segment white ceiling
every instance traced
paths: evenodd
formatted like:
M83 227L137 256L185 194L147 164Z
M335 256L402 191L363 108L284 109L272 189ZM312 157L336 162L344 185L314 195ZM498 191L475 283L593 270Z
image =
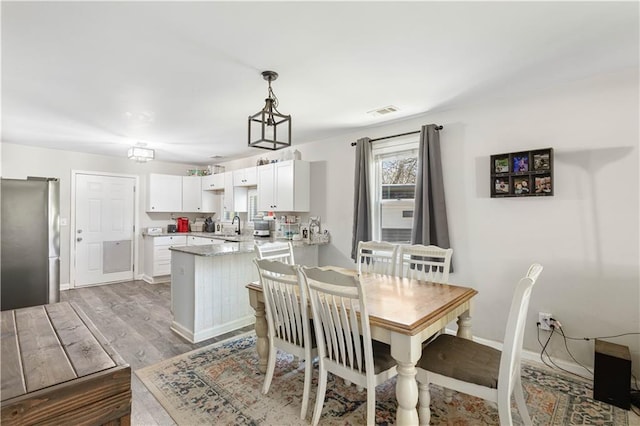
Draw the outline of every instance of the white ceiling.
M213 163L210 156L221 155L227 159L257 154L256 148L247 148L247 117L262 108L268 87L260 74L264 70L276 70L281 76L272 86L280 101L280 112L293 115L293 145L344 134L361 128L496 96L513 96L596 75L638 66L638 2L615 3L601 2L467 2L125 2L1 2L2 35L2 142L6 142L125 157L128 147L140 141L149 144L159 160L205 165ZM393 104L401 110L384 118L373 118L366 112Z

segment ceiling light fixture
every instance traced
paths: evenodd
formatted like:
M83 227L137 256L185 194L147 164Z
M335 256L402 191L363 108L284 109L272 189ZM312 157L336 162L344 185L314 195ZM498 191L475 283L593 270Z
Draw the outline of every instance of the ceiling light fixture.
M145 163L154 159L155 157L155 150L146 148L139 146L134 146L129 148L128 153L128 158L137 162Z
M262 110L248 118L248 146L270 150L277 150L291 146L291 116L282 114L278 110L278 100L271 87L271 82L278 78L278 74L273 71L265 71L261 73L263 77L268 83L268 96L265 100L265 105Z

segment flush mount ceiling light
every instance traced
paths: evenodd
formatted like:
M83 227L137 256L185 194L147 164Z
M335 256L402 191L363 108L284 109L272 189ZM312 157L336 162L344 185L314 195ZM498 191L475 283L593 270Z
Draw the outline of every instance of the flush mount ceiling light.
M270 150L277 150L291 146L291 116L282 114L278 110L278 100L271 87L271 82L278 78L278 74L273 71L265 71L261 73L263 77L268 83L268 96L265 100L265 105L262 110L248 118L248 146Z
M145 148L141 146L134 146L128 149L128 158L137 162L141 162L142 163L150 161L155 158L155 151L152 149Z

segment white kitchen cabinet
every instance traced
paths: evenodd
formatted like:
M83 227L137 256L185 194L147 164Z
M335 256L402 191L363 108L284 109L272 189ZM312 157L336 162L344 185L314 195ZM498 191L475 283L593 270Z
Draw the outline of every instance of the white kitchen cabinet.
M166 282L170 281L171 265L171 251L168 249L173 246L183 246L187 245L187 235L174 235L172 236L145 236L144 241L144 269L143 280L150 283Z
M224 185L223 208L224 212L247 212L247 187L234 187L233 180L233 172L224 172Z
M224 180L224 173L215 174L202 177L202 190L213 191L221 191L225 189L224 186L225 181Z
M150 174L148 178L147 199L147 212L182 212L182 176L158 174Z
M304 212L310 210L310 163L299 160L290 160L259 166L257 168L257 186L258 200L257 202L259 211L278 211L293 212L297 211Z
M190 246L203 245L218 244L222 244L226 242L222 239L192 236L190 235L187 239L187 245Z
M233 171L233 185L236 187L254 186L257 185L257 174L256 167L250 167Z
M223 206L223 210L228 212L234 211L234 200L233 173L230 171L224 173L224 187Z
M202 201L201 176L182 176L182 212L198 212L202 211Z
M203 191L203 178L199 176L182 176L182 212L192 212L215 213L219 214L219 199L220 195L212 191Z

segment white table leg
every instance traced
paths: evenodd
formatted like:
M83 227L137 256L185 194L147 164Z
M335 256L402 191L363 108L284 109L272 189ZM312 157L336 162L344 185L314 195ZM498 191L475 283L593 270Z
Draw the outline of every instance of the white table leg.
M264 303L259 303L255 308L255 315L256 319L255 326L255 330L257 338L256 348L259 358L258 368L261 373L266 373L268 357L269 355L268 328Z
M396 361L398 374L396 388L396 396L398 405L397 409L396 422L397 425L418 425L418 415L416 407L418 402L418 388L416 380L416 370L415 366L421 355L421 343L418 337L392 333L391 336L391 354Z
M471 325L471 317L469 311L466 311L458 317L457 324L458 325L457 336L463 338L467 339L472 340Z

